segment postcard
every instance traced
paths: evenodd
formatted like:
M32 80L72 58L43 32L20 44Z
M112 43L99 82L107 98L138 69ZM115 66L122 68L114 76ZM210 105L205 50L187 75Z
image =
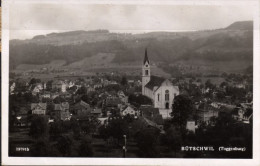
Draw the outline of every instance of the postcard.
M8 0L3 1L2 16L2 159L3 165L219 165L260 165L260 135L259 110L260 106L259 71L259 2L255 0L241 1L144 1L126 1L110 0L106 1L60 0Z

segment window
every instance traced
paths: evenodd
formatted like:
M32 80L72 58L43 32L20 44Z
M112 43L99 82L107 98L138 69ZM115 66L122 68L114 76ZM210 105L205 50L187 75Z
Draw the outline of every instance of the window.
M160 94L158 94L158 101L160 101Z
M145 70L145 75L148 75L148 70Z
M169 90L166 90L165 93L165 101L169 101Z
M174 93L174 97L176 97L176 93Z

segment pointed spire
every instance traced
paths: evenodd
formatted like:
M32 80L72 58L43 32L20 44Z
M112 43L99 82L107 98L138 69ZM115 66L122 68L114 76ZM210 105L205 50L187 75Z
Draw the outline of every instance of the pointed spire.
M145 50L145 55L143 64L147 63L145 62L147 61L149 65L149 61L147 53L147 47Z

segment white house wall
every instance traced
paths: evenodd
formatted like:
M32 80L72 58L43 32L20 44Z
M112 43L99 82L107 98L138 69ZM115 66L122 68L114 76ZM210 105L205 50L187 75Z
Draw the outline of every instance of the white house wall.
M165 91L168 90L169 90L169 109L171 109L173 103L174 97L174 93L176 97L178 94L179 96L179 89L174 86L167 80L155 91L154 102L154 107L157 108L166 108L165 106L166 102L165 97ZM160 94L160 99L158 102L158 94Z

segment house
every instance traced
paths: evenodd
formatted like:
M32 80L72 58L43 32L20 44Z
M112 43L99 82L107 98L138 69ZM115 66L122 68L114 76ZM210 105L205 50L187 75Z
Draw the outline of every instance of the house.
M253 93L249 91L246 95L246 98L248 102L251 102L253 98Z
M199 81L196 81L191 83L197 87L199 87L203 84Z
M153 102L154 107L157 108L164 110L170 110L173 103L174 98L178 95L179 95L179 88L178 86L174 86L170 80L155 76L151 76L150 65L150 64L147 53L147 48L145 51L145 55L142 68L142 94L150 98Z
M196 125L195 124L195 120L187 120L186 127L186 129L193 132L194 133L195 133Z
M13 83L10 83L10 94L14 94L15 86L16 86L15 82L11 82Z
M91 112L91 116L92 115L96 117L101 117L102 113L102 110L98 108L95 109L94 108Z
M31 107L32 114L41 115L45 115L46 114L47 104L45 103L33 103L32 102Z
M125 97L125 96L124 92L120 90L120 91L117 92L117 96L120 97L120 96Z
M155 123L161 128L162 128L164 123L162 115L161 116L160 112L158 108L153 108L152 106L146 105L142 105L140 108L140 116L150 120L151 121Z
M69 81L68 86L68 88L70 88L74 86L76 84L72 81Z
M56 118L57 119L64 121L66 120L70 120L71 116L69 110L69 103L67 102L63 102L59 104L54 104L54 112L51 113L51 116Z
M145 117L142 117L143 120L144 118L144 120L147 125L147 126L152 127L159 130L161 134L165 134L165 131L163 129L163 125L159 125L153 121Z
M203 88L205 87L201 88L201 93L204 94L209 93L210 92L210 88Z
M94 85L94 89L99 89L103 87L103 84L99 83L95 84Z
M244 112L243 119L244 123L249 123L249 122L252 118L253 114L253 110L251 109L246 109L245 114Z
M137 79L134 83L134 85L138 87L142 86L142 81L138 80Z
M212 117L218 117L219 113L219 109L212 106L206 103L201 103L199 106L198 110L196 110L196 114L198 118L198 121L201 122L205 122L206 124L210 124L211 121L210 121Z
M253 111L251 105L248 103L241 103L239 107L238 105L236 108L235 107L231 113L233 118L238 121L245 122L245 123L249 123L249 121L252 117L253 115Z
M125 104L129 103L128 102L128 96L125 95L123 91L118 91L118 93L117 94L121 101Z
M121 115L124 116L128 115L135 116L135 117L140 115L139 114L139 113L135 107L129 105L127 106L121 111Z
M134 80L128 80L128 83L133 84L134 82Z
M60 92L60 97L64 98L65 99L70 99L72 96L72 94L68 92L62 92L61 94Z
M86 77L84 80L86 83L91 84L93 83L93 79L90 77Z
M98 120L99 120L101 125L107 125L108 121L108 117L103 117L105 118L98 118Z
M31 88L32 94L35 95L39 93L43 90L43 85L40 83L38 83L31 86Z
M91 86L90 85L87 89L87 93L92 92L96 91L95 90L95 88Z
M47 87L47 83L45 82L43 82L43 89L46 89Z
M111 96L109 97L107 97L105 101L105 106L108 107L112 107L117 108L119 103L120 105L122 103L119 97Z
M44 93L39 96L42 98L51 98L51 93L46 91Z
M69 87L69 89L67 91L71 94L76 94L76 93L78 89L78 87L76 86L71 86L73 87Z
M90 107L90 105L82 100L81 101L72 106L71 111L72 109L73 113L79 116L90 115L90 114L92 110Z
M58 80L56 80L52 82L52 89L57 89L62 92L66 92L67 86L67 85L64 81Z
M60 95L60 94L56 92L57 93L52 93L51 95L51 99L54 99Z
M245 89L246 87L247 86L243 83L233 83L233 86L240 89Z

